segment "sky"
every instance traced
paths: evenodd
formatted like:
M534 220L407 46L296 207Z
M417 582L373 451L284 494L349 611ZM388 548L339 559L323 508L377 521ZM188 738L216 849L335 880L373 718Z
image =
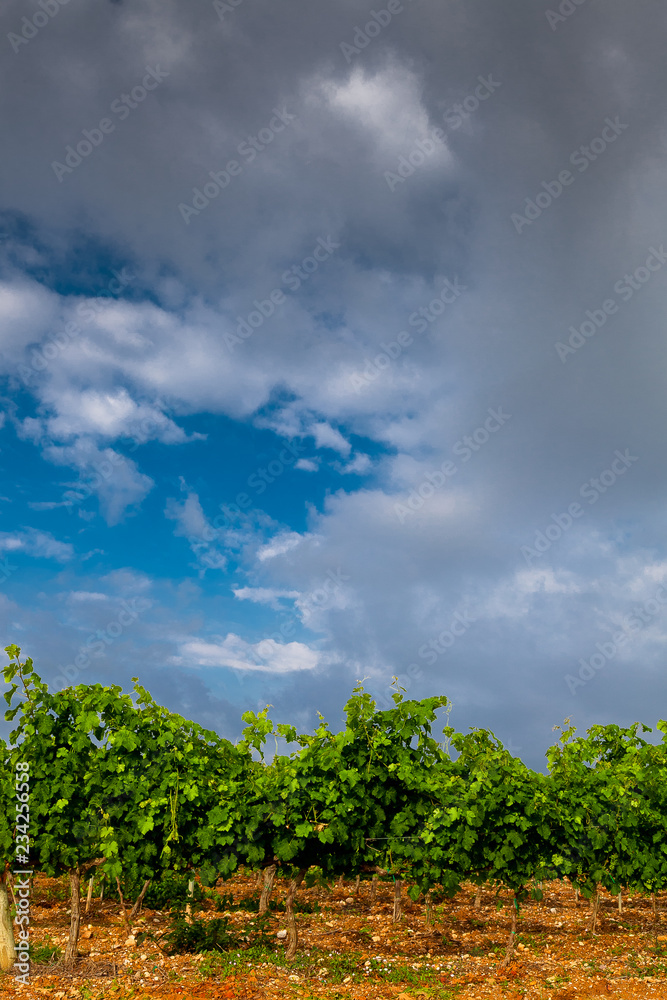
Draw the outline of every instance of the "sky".
M271 705L271 717L312 732L320 711L337 730L345 703L360 679L382 708L390 707L393 676L411 699L446 694L454 727L485 726L534 767L542 767L557 724L654 723L667 714L666 371L667 238L665 8L648 0L515 0L511 5L479 0L333 0L319 4L266 0L123 0L86 5L76 0L5 0L1 16L3 154L0 167L0 617L3 646L16 642L52 688L98 682L130 688L135 675L161 703L235 741L243 712Z

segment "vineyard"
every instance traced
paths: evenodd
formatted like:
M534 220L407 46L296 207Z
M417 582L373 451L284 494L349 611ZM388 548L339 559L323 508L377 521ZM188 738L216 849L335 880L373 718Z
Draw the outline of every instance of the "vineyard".
M521 921L540 907L552 915L572 906L590 942L612 911L621 928L624 899L641 907L641 925L659 942L659 894L667 890L667 723L659 722L662 743L644 740L647 727L594 726L582 737L567 725L547 753L548 774L532 771L485 729L462 734L445 725L439 742L432 730L449 701L443 696L407 701L397 689L392 709L381 711L360 686L345 705L345 728L334 734L322 717L314 734L299 734L292 725L273 725L266 711L244 714L243 740L234 744L161 707L136 680L132 696L115 687L85 684L51 693L17 646L8 646L6 719L15 724L8 744L0 741L0 965L8 975L27 969L29 906L22 903L39 872L38 889L68 881L67 930L60 967L66 974L77 970L93 886L120 917L126 940L134 944L141 908L161 915L178 895L180 910L169 926L170 953L213 953L276 946L274 882L284 888L280 959L297 971L317 932L320 906L389 906L376 918L400 929L419 916L422 956L433 958L432 927L464 905L468 938L475 929L475 912L496 913L492 957L497 976L510 978L524 955ZM461 985L442 963L437 996L455 996ZM238 935L238 910L246 906L249 932ZM274 736L297 748L290 754L278 753ZM376 969L366 947L361 970ZM486 929L473 946L490 948Z

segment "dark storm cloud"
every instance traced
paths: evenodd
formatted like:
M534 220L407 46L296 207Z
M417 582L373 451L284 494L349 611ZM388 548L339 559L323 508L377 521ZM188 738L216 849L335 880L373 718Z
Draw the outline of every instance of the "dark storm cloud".
M342 491L311 517L309 534L282 555L247 558L248 585L306 593L339 565L350 578L344 597L320 613L318 642L343 661L350 684L366 663L380 687L416 662L413 691L454 693L464 725L486 720L530 754L568 711L584 722L631 715L653 718L664 626L655 619L588 684L572 694L564 680L638 600L650 598L664 570L665 413L664 364L665 239L665 13L658 5L592 0L577 4L463 2L276 4L271 0L186 4L154 0L90 7L68 3L25 28L26 6L17 0L5 5L2 103L5 134L14 138L2 161L3 205L49 237L75 262L82 233L137 268L134 301L85 331L90 352L68 351L35 391L44 416L103 447L105 398L130 418L135 399L193 414L205 409L246 417L282 398L264 419L293 433L364 434L383 449L367 491ZM45 338L67 305L32 288L9 308L3 352L14 372L26 345ZM279 288L286 302L233 352L223 338ZM320 238L338 244L334 254L292 295L282 276L304 261ZM578 501L585 511L530 566L521 552ZM446 461L456 461L456 474L401 520L394 511ZM500 406L512 415L506 426L464 457L454 448ZM419 652L468 610L476 625L433 661ZM638 459L591 503L580 492L628 449ZM308 715L319 683L330 693L338 682L313 672L305 683L299 673L288 698ZM31 258L24 241L7 225L13 295ZM88 408L74 414L70 387L89 389ZM446 280L465 287L456 301L441 308ZM143 496L139 468L129 470L128 496ZM114 394L119 384L130 387L131 403ZM352 376L370 371L361 391Z

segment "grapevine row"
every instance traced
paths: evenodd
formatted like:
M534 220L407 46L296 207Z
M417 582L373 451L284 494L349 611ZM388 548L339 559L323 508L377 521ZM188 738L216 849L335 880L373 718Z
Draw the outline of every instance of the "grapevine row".
M292 906L299 883L313 865L328 878L382 870L409 881L413 900L437 887L452 897L464 881L511 891L514 917L522 901L541 880L566 878L587 897L598 890L656 892L667 887L667 722L658 723L663 739L657 746L642 738L648 727L593 726L584 737L567 727L547 753L548 774L532 771L484 728L462 734L445 725L443 744L432 735L438 712L450 704L444 696L406 701L397 689L392 710L378 711L370 695L358 686L345 706L345 728L334 734L321 716L314 734L298 734L293 725L273 725L267 711L245 713L243 739L235 744L158 705L135 678L132 696L115 686L79 685L52 694L17 646L8 646L6 719L16 723L8 744L0 741L0 968L11 968L15 953L5 883L19 850L27 868L53 876L69 875L71 890L71 927L64 962L74 963L79 932L81 879L98 870L113 882L131 869L144 886L171 871L197 873L204 885L232 875L241 864L266 873L265 890L278 866L292 877L287 901L288 957L298 946ZM17 776L29 778L29 841L17 810ZM265 760L267 738L280 736L296 750Z

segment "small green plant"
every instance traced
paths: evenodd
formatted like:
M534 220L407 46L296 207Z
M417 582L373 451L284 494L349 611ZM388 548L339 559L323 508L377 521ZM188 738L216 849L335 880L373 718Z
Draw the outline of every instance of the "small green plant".
M189 924L183 916L177 916L172 922L171 928L164 937L169 953L198 953L212 951L227 951L238 946L239 942L238 936L230 929L228 918L218 918L209 921L199 920L194 920Z
M271 938L262 943L254 943L243 949L237 949L223 953L210 953L200 965L200 974L205 978L219 977L225 978L242 970L246 972L250 968L256 965L272 965L283 968L287 965L284 948L276 946ZM350 978L356 982L362 981L362 969L359 964L360 954L356 952L341 954L312 949L310 951L298 953L289 965L290 971L333 985L342 983L345 979Z
M202 978L206 979L216 977L225 978L242 970L246 971L254 965L269 961L275 961L274 950L265 945L253 945L245 949L235 949L222 953L218 952L208 953L200 964L199 971Z
M60 879L57 885L53 885L47 886L40 891L38 887L36 887L35 903L39 903L43 902L49 904L65 902L69 897L69 887L63 879Z
M235 931L230 927L229 918L223 917L210 920L197 920L187 921L182 913L176 913L173 918L170 928L162 938L166 945L165 950L172 954L183 953L227 952L244 946L248 948L265 947L271 942L268 913L246 923L242 931ZM145 939L153 938L152 933L148 932L138 936L137 942L140 946Z
M366 975L371 977L380 979L384 982L399 985L406 984L412 986L431 987L440 985L441 979L437 973L426 967L414 969L412 964L404 962L393 962L380 958L372 958L366 962L363 968Z
M199 882L195 881L192 898L189 894L189 880L194 877L187 873L179 873L172 871L164 871L161 876L150 884L145 894L143 904L145 908L160 911L180 906L182 908L189 902L193 904L200 904L205 898L205 892ZM126 900L135 900L142 887L141 878L131 871L121 882L124 896ZM110 886L108 894L110 898L118 899L116 886Z
M232 910L258 913L259 909L259 897L248 897L235 902L231 894L220 895L217 891L211 896L216 910L220 912L227 910ZM313 913L319 913L321 908L318 902L312 903L297 900L294 904L294 912ZM268 909L272 912L285 912L286 906L285 902L270 900Z
M234 895L226 893L221 895L218 891L212 891L208 893L208 897L212 900L215 909L220 912L233 909L235 908L233 896Z
M31 962L39 965L51 963L59 959L61 955L61 949L49 942L42 945L31 944L29 948L29 957Z
M643 976L659 976L663 977L667 975L667 963L659 960L665 957L666 952L658 946L658 948L650 949L649 953L641 955L634 951L631 952L628 957L628 966L634 973Z

